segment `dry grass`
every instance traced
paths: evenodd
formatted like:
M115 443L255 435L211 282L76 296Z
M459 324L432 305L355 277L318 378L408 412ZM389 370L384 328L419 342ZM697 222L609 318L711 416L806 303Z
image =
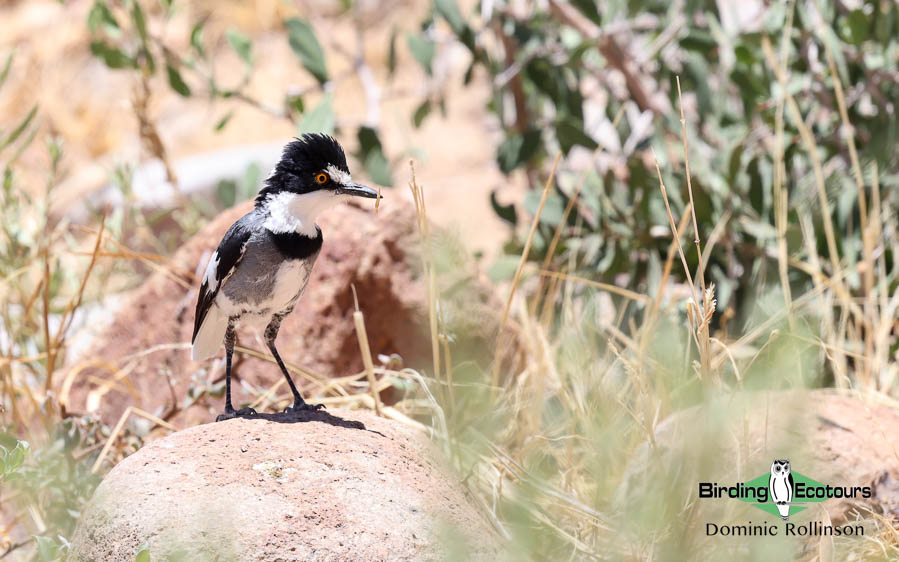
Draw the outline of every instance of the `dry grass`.
M745 373L757 374L782 340L792 342L783 353L806 373L830 368L861 395L880 403L892 403L889 393L897 368L887 362L897 338L895 318L897 296L889 293L885 267L872 265L872 248L895 247L897 241L883 237L896 232L895 217L884 211L877 187L865 232L867 248L855 264L835 253L833 226L824 227L831 259L827 268L810 249L807 262L786 254L785 234L787 202L781 156L775 184L779 271L786 306L744 333L713 335L711 322L715 311L714 286L705 287L705 258L694 213L685 117L681 106L682 138L689 202L676 221L659 168L658 177L672 235L659 292L651 296L624 287L550 270L546 260L529 307L518 293L530 244L526 244L500 323L513 322L522 330L512 352L525 356L523 371L503 373L501 360L493 362L491 386L458 387L461 400L480 409L457 413L447 438L468 484L480 502L490 510L495 527L527 555L538 549L544 555L607 559L666 559L673 553L723 555L749 543L738 541L720 549L703 536L700 521L661 520L649 536L638 533L639 522L620 515L629 508L616 500L645 447L656 448L655 431L660 421L687 403L701 403L711 396L735 396L742 392ZM872 533L863 541L815 540L811 550L795 550L797 544L780 545L782 556L827 560L850 556L892 559L899 555L894 522L874 513L860 514ZM674 491L653 499L661 513L695 514L697 506L691 491ZM615 304L615 321L597 324L586 306L593 290L621 297ZM691 217L699 268L695 275L690 271L680 238ZM813 276L813 289L794 297L789 290L789 267ZM691 297L687 300L669 280L675 253L679 255ZM861 308L845 282L848 273L878 274L865 281ZM628 308L643 307L642 325L619 326ZM831 216L820 176L816 171L820 214ZM805 336L800 328L823 317L823 335ZM577 286L582 300L565 298L565 286ZM815 230L804 229L806 247L814 247ZM810 153L817 149L807 130L802 136ZM778 373L769 371L766 385L779 386ZM794 101L785 97L795 120L802 122ZM788 387L809 384L800 376L789 378ZM742 443L738 470L751 455ZM808 361L808 350L821 349L820 361ZM557 310L559 322L546 321L546 309ZM672 361L668 349L673 346L683 361ZM688 368L691 356L697 359L695 368ZM879 377L873 377L875 357ZM884 228L884 215L893 223ZM504 344L498 339L497 357ZM713 231L708 246L716 243Z
M816 142L791 94L777 100L773 187L778 269L784 306L741 333L713 333L714 287L706 285L705 262L716 238L714 230L702 246L694 208L686 117L680 103L681 141L689 204L672 210L659 161L655 162L671 236L658 290L649 295L615 281L601 282L552 268L553 256L581 188L572 195L537 275L536 292L527 294L528 260L538 221L562 159L555 159L502 311L496 311L498 330L493 363L474 382L461 376L467 358L453 347L452 336L443 322L435 253L441 251L433 239L423 191L411 169L410 187L417 212L432 358L432 373L374 365L358 306L355 319L365 370L331 380L289 363L286 368L310 383L312 400L331 406L374 409L384 416L429 433L451 455L475 501L484 507L494 526L524 556L612 559L666 559L699 547L717 551L701 535L693 496L677 489L648 499L669 519L655 520L620 500L644 451L657 451L658 424L687 405L702 403L707 397L739 395L749 372L777 387L779 372L758 366L784 358L801 373L830 369L838 386L850 387L870 400L896 406L892 393L899 370L896 359L898 294L886 269L884 248L897 249L897 215L882 200L876 168L871 171L872 198L868 201L842 91L829 50L827 57L859 197L863 248L858 262L839 255ZM75 315L102 290L89 283L121 261L137 261L190 287L193 273L178 271L160 255L132 250L108 231L105 215L90 233L53 223L45 216L37 252L2 280L0 295L4 332L12 342L29 341L33 346L0 345L3 421L37 443L46 442L49 431L60 419L73 380L88 367L100 366L114 373L92 395L99 408L111 387L134 393L129 381L130 359L120 368L95 357L70 368L61 379L58 372ZM788 200L783 154L784 108L799 129L803 146L812 159L818 206L805 206ZM862 558L899 556L897 523L873 512L863 515L876 534L849 546L822 540L808 556L827 559L851 552ZM167 420L130 407L114 428L85 443L80 453L96 472L123 456L132 413L149 421L153 427L174 430ZM807 257L787 255L786 234L789 209L799 213ZM251 406L266 409L288 402L282 381L259 392ZM765 57L781 85L787 83L785 51L778 58L768 39L762 42ZM690 271L682 238L691 222L699 269ZM791 268L812 278L812 289L794 296L790 286ZM814 212L823 218L827 262L817 257ZM381 404L379 395L388 388L415 387L394 405ZM674 283L675 256L679 258L689 297ZM856 272L863 278L862 292L854 294L845 279ZM30 504L20 524L43 519L36 506ZM239 347L239 353L272 360L264 351ZM516 338L504 338L509 322L516 325ZM597 307L601 301L612 303L601 319ZM798 376L787 381L790 387L806 383ZM503 361L511 354L525 358L520 362Z

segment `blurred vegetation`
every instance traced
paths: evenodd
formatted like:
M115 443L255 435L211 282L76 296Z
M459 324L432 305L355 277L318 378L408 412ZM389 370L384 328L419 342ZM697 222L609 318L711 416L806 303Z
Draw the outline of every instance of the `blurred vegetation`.
M154 34L149 32L148 11L139 0L123 1L96 0L88 16L88 26L92 35L91 52L111 69L133 72L144 87L136 104L142 136L153 154L165 163L170 182L178 184L151 119L146 114L146 101L151 95L150 79L158 72L165 72L170 89L183 97L202 96L212 102L216 99L234 99L279 118L289 119L295 124L298 133L311 132L334 133L338 125L333 111L330 88L345 77L333 77L328 70L323 49L311 24L299 18L290 18L283 22L290 47L302 66L315 80L315 85L301 91L285 92L281 106L271 107L245 92L254 72L255 53L252 40L235 27L228 28L223 39L244 64L244 73L237 83L230 77L221 78L215 74L213 41L204 33L208 15L193 22L189 37L190 52L182 54L163 41L164 33ZM374 181L385 186L393 185L390 166L382 148L375 122L355 128L360 150L356 155ZM156 28L164 29L169 18L179 6L174 2L161 2L162 9L152 11L159 24ZM353 54L347 53L357 70L366 77L370 75L361 52ZM220 131L228 125L234 112L227 112L214 123L213 130ZM303 99L312 92L325 94L316 106L307 108ZM199 83L202 87L191 87L190 83ZM345 11L350 12L350 2Z
M695 470L718 444L733 437L713 432L728 416L694 429L708 441L704 444L670 443L648 452L650 472L661 480L644 490L629 486L660 421L690 405L714 403L719 395L735 401L744 390L830 386L878 395L894 405L899 351L896 318L899 288L896 169L899 6L881 2L829 3L810 1L749 5L763 10L757 24L736 22L718 9L738 9L730 2L613 2L477 3L466 13L451 0L436 0L421 33L409 42L425 72L441 49L465 47L471 56L465 83L482 71L493 89L486 103L498 128L497 165L507 175L523 175L533 189L519 205L504 205L491 195L492 208L513 227L505 251L489 271L493 280L511 280L509 329L515 336L501 335L496 360L459 381L460 368L446 374L446 384L460 389L453 400L444 399L450 440L469 481L479 479L484 500L523 557L629 559L813 558L821 553L791 541L709 541L695 518ZM828 543L837 558L893 559L897 552L890 524L869 513L878 545L871 550L850 541ZM418 122L443 101L438 91L414 115ZM734 468L728 459L707 459L724 472ZM515 308L515 292L526 295L526 307ZM501 359L523 361L509 373ZM565 156L557 170L551 165L556 153ZM491 378L503 391L484 389ZM667 448L674 447L674 475Z
M890 2L792 2L767 4L758 25L737 22L719 10L729 2L476 2L463 9L452 0L435 0L418 30L392 35L387 77L396 69L396 51L405 48L431 81L439 57L453 49L467 50L470 64L463 81L487 80L498 168L533 187L521 202L508 206L491 196L494 211L510 224L510 237L490 274L507 303L492 365L453 347L470 306L445 289L446 281L471 264L457 244L422 227L423 273L429 292L435 372L381 369L382 379L407 398L394 406L429 425L462 473L466 484L518 558L634 559L809 558L818 554L797 543L716 542L703 541L701 525L682 513L695 497L692 477L703 452L675 446L676 475L642 491L628 485L645 456L668 469L671 457L654 456L656 427L681 409L753 389L829 386L865 392L893 405L897 375L897 250L896 106L899 83L899 7ZM0 130L0 164L3 170L0 235L0 371L3 432L0 436L0 499L15 512L0 536L0 547L46 560L63 557L79 510L106 468L141 445L153 425L116 431L91 418L71 418L56 398L71 327L85 304L99 303L120 260L96 260L101 255L135 258L121 247L135 228L144 232L141 241L165 255L218 210L253 195L262 175L257 167L218 186L215 203L197 197L170 210L181 231L175 240L153 239L153 220L126 206L98 212L95 229L76 228L48 216L49 202L66 171L62 143L53 136L37 139L40 108L25 108L19 122ZM134 108L147 151L164 162L171 184L178 182L148 107L157 74L180 96L233 100L292 122L298 131L338 131L329 88L344 78L330 74L324 50L308 20L285 19L284 38L312 83L308 90L285 92L279 107L269 107L246 92L257 56L251 36L231 27L220 37L207 37L204 17L190 23L187 53L171 48L166 26L181 1L96 0L89 12L90 52L113 71L129 73L138 85ZM405 156L384 154L376 122L340 131L359 140L358 159L378 184L393 184L392 166ZM892 523L867 513L873 541L836 543L838 556L893 559L899 554ZM46 145L47 178L44 190L25 189L16 180L21 152L38 139ZM409 117L415 127L445 111L444 89L432 88ZM216 76L213 61L218 44L226 44L244 64L240 78ZM114 171L113 182L130 202L130 166ZM209 133L228 127L232 112L210 118ZM357 72L366 67L363 51L347 54ZM34 540L10 539L13 529L24 529ZM0 95L12 54L0 68ZM315 107L305 105L312 93L323 94ZM352 1L337 17L354 17Z
M654 293L667 249L667 218L656 174L653 150L659 161L673 209L684 209L688 199L682 156L677 77L688 99L687 140L694 155L692 183L700 239L713 238L704 267L717 289L718 319L738 304L752 301L780 281L774 259L782 228L789 256L822 255L826 274L862 259L873 265L870 247L863 243L863 229L871 226L874 176L876 166L884 205L896 206L897 120L895 104L899 90L898 8L894 3L866 2L851 10L845 3L785 2L768 6L758 28L726 29L716 2L637 3L549 2L537 9L499 3L486 15L482 10L467 17L450 1L436 1L426 28L441 19L472 55L467 80L479 69L485 71L494 90L486 102L503 132L497 151L497 165L508 174L523 169L534 188L542 186L551 158L560 151L569 158L543 211L529 259L544 261L556 229L566 216L554 260L583 276L610 279L623 274L628 286ZM871 277L847 270L845 283L855 297L871 293ZM813 287L812 275L792 267L785 281L795 293ZM897 286L894 249L883 247L889 292ZM515 226L529 220L492 199L497 214ZM520 229L505 250L517 259L525 243ZM814 248L803 245L802 216L814 230ZM536 191L523 202L532 217L541 197ZM785 78L781 84L767 55L774 51ZM696 253L686 255L691 272L698 268ZM818 186L812 170L821 168L824 186ZM812 147L802 139L802 125L810 131ZM817 209L822 191L826 196L825 215ZM511 276L508 259L496 274ZM746 318L732 324L736 333L745 327ZM564 211L577 191L579 195L569 214ZM834 230L832 256L827 230Z

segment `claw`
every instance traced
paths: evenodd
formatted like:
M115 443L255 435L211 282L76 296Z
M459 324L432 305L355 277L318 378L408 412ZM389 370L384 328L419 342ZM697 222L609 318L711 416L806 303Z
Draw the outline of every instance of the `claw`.
M316 411L325 408L325 404L310 404L303 402L298 403L296 401L292 406L288 406L282 413L293 413L301 411Z
M217 417L215 421L222 421L238 417L249 418L256 417L258 414L255 409L248 407L237 410L226 407L225 412Z

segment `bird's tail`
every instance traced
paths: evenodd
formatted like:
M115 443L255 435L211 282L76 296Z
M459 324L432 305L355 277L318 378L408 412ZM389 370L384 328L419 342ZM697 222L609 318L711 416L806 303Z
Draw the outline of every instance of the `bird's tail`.
M216 355L222 343L227 329L228 319L216 305L211 306L192 343L191 354L192 361L201 361L207 359Z

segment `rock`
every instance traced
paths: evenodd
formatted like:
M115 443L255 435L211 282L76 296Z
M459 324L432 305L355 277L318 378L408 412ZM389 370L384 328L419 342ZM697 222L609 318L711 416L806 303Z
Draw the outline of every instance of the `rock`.
M284 320L277 345L284 360L323 377L356 373L363 368L352 317L353 299L351 284L356 287L373 355L398 353L410 364L423 363L430 355L430 341L426 328L425 290L416 273L418 235L412 206L398 198L376 216L372 209L343 205L328 211L318 221L324 233L324 244L305 292L293 313ZM223 377L222 365L210 361L195 363L189 359L189 348L170 345L190 343L198 283L190 274L200 271L230 225L252 207L249 201L222 214L189 241L171 259L167 271L154 273L120 309L112 323L96 337L94 346L82 354L82 360L96 359L129 371L125 383L131 385L130 392L124 392L121 383L104 392L91 380L111 378L110 370L93 367L82 370L69 389L62 389L61 400L70 412L98 411L106 423L114 423L129 404L160 415L183 403L192 386L194 392ZM267 388L283 377L273 362L238 354L234 374L241 380L257 388ZM185 425L209 421L215 417L206 406L179 413L172 421ZM268 353L260 333L240 331L238 344ZM233 388L235 405L252 399L239 382ZM298 385L306 382L296 376Z
M303 412L293 424L259 419L234 419L187 429L150 443L111 469L82 513L72 541L70 560L134 560L135 553L146 543L152 560L444 560L449 543L460 559L492 560L501 554L500 542L482 514L468 499L457 478L444 468L432 445L417 431L365 412L337 410L330 412Z

